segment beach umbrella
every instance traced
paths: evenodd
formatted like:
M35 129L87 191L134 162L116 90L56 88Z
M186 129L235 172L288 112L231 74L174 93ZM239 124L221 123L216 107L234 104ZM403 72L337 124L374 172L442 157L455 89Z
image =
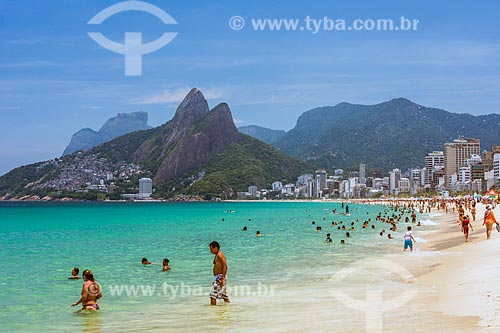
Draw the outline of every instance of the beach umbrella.
M491 190L487 192L486 192L485 196L487 196L488 198L495 199L495 201L498 197L498 192L494 191L496 190Z

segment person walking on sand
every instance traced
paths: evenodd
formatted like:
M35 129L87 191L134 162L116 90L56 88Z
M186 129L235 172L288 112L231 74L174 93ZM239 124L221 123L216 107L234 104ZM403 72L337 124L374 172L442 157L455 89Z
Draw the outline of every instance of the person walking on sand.
M407 227L407 232L405 233L404 240L404 251L405 253L408 247L410 248L410 252L412 252L413 248L413 243L416 242L412 234L412 230L411 232L412 227L410 226Z
M473 202L470 210L472 217L472 218L475 223L476 219L476 206L475 202Z
M489 203L486 207L486 212L485 210L483 225L487 226L486 227L486 231L487 239L490 239L491 235L492 228L494 223L498 225L500 225L496 220L493 212L492 207Z
M228 268L226 258L222 251L220 250L220 246L218 242L214 241L209 244L211 254L215 255L213 262L214 267L213 268L214 279L212 285L210 293L210 297L211 305L216 305L217 299L223 299L227 303L231 302L226 292L226 276Z
M462 228L461 226L462 231L464 234L466 242L468 242L469 234L469 227L472 232L473 230L472 225L471 223L468 215L465 215L462 220L462 224L461 222Z

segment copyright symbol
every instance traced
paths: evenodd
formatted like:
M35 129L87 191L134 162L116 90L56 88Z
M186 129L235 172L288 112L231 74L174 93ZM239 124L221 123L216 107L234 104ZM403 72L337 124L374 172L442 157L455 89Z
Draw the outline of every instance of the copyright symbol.
M240 30L244 28L245 23L244 19L240 16L234 16L229 19L229 27L234 30Z
M96 282L93 282L88 286L87 291L90 295L96 296L100 293L101 289L100 285Z

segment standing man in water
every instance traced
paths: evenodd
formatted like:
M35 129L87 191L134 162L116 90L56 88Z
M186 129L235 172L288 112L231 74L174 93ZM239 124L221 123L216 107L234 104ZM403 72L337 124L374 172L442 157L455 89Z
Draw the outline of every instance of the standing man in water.
M220 246L218 242L214 241L209 244L211 253L215 255L213 262L214 266L213 269L214 279L210 293L211 305L216 305L217 299L223 299L226 304L230 302L229 298L226 292L226 285L227 263L226 258L222 251L220 250Z

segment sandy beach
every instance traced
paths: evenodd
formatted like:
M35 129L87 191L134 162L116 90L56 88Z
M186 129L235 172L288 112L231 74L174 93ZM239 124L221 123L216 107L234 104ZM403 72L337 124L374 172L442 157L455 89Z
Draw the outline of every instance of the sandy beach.
M466 243L459 224L457 224L458 214L454 213L434 210L429 214L439 227L425 236L426 243L417 243L418 253L399 255L391 255L390 259L407 269L416 278L410 282L420 292L407 308L406 313L409 319L410 331L420 331L418 314L430 312L432 319L425 317L426 325L434 323L432 327L439 332L446 331L453 332L500 332L500 290L497 286L498 276L500 276L500 256L495 255L500 251L500 234L493 230L490 241L486 239L485 228L482 224L485 208L483 204L477 204L477 219L472 224L474 230L470 235L468 244ZM494 210L497 220L500 213L498 208ZM384 331L391 331L390 324L384 327ZM411 317L414 310L418 317ZM419 236L418 229L414 229L417 237ZM466 210L465 214L471 214Z

